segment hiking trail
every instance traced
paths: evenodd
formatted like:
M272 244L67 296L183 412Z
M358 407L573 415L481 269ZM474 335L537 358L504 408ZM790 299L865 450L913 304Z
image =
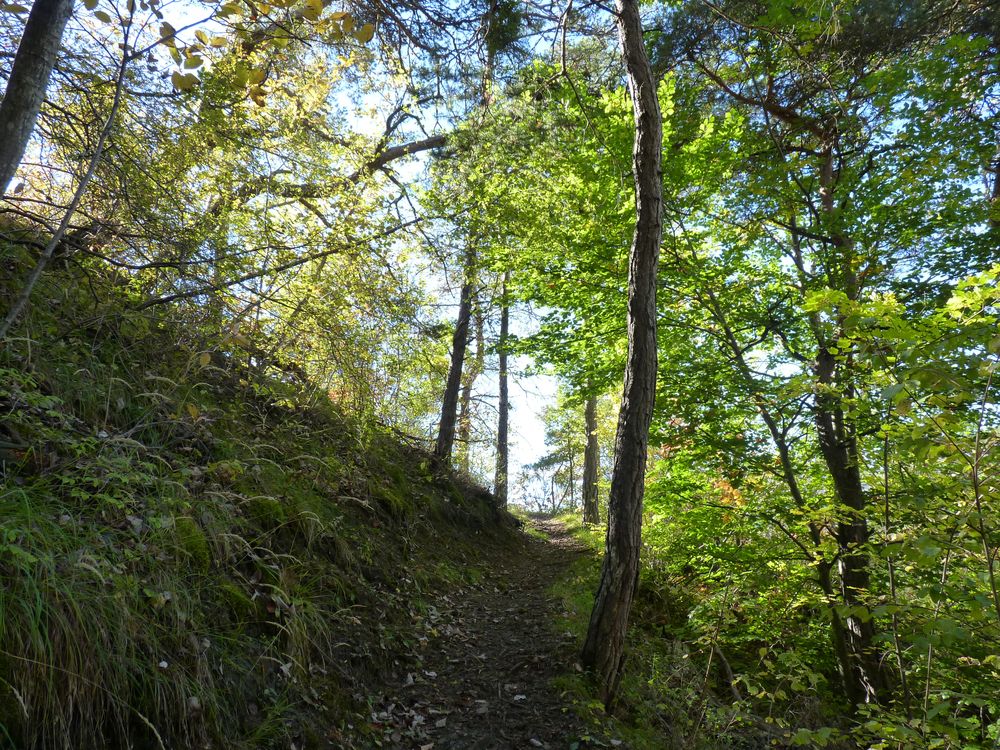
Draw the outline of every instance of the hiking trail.
M568 574L574 561L589 552L557 521L533 517L527 524L545 535L545 540L525 532L521 543L498 550L484 550L483 577L479 582L439 596L426 613L415 656L419 667L402 675L398 685L386 688L386 696L373 713L373 721L385 728L384 747L429 750L481 750L507 748L567 748L586 732L564 697L550 684L553 678L576 668L578 645L572 633L559 627L567 615L548 590L560 577Z

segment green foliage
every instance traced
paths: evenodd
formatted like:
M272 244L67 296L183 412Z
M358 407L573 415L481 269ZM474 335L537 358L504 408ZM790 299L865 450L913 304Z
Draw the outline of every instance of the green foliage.
M256 525L266 530L273 530L284 524L286 519L284 507L277 498L265 496L255 496L247 499L247 514L251 521Z
M187 516L180 516L173 519L173 526L178 546L189 559L194 570L203 573L208 572L211 562L211 554L207 538L195 520Z
M665 235L660 271L659 381L648 480L638 624L670 638L676 654L643 653L629 668L646 674L694 741L736 726L794 744L820 746L988 747L997 730L989 644L1000 636L994 460L998 432L994 376L997 364L996 73L992 24L970 7L939 16L926 4L892 7L862 2L816 7L778 0L759 6L736 2L709 9L691 3L662 11L652 50L663 76ZM517 345L545 363L577 394L608 387L619 380L624 356L625 256L629 242L631 117L619 80L600 75L603 51L584 43L565 52L569 64L537 62L524 71L455 158L439 165L436 200L459 206L462 231L491 237L489 258L513 271L512 292L541 310L540 330ZM678 660L699 664L705 688L688 696L669 674ZM878 703L865 703L859 669L874 675ZM574 451L568 439L545 460L554 466ZM549 421L555 437L565 422L554 412Z

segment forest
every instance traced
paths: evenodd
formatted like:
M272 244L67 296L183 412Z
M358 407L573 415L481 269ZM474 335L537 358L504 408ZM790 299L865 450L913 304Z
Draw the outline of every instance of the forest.
M1000 126L1000 6L990 0L277 0L0 0L0 747L23 748L705 748L1000 748Z

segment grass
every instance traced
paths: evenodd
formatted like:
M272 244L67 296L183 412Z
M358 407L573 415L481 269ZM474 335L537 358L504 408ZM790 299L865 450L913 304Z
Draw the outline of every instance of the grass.
M230 750L289 746L326 747L326 733L352 725L362 735L366 721L365 686L375 673L390 666L420 587L446 586L467 575L451 559L491 524L491 508L463 482L431 473L427 455L275 378L253 375L240 364L240 355L197 335L179 321L126 314L123 300L102 302L100 318L83 284L49 275L38 294L62 300L58 306L34 305L16 339L0 350L0 661L0 742L23 748L132 747L214 747Z

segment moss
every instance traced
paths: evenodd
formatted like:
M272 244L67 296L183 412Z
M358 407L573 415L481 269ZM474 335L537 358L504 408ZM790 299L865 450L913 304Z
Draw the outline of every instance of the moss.
M329 504L324 502L322 498L308 490L298 490L288 494L284 497L287 507L286 515L289 521L305 538L310 544L326 532L330 525L333 515Z
M217 586L217 590L233 618L238 621L244 621L252 619L256 610L256 606L253 600L241 587L229 580L221 580Z
M394 520L400 520L408 516L412 510L412 504L407 494L391 482L374 480L369 482L369 491L371 495L390 515Z
M262 528L270 530L278 527L286 522L286 514L283 505L276 498L268 496L256 496L250 498L247 502L248 515L253 522Z
M174 517L174 532L178 548L187 556L199 572L207 572L211 564L211 555L207 537L194 519L188 516Z

